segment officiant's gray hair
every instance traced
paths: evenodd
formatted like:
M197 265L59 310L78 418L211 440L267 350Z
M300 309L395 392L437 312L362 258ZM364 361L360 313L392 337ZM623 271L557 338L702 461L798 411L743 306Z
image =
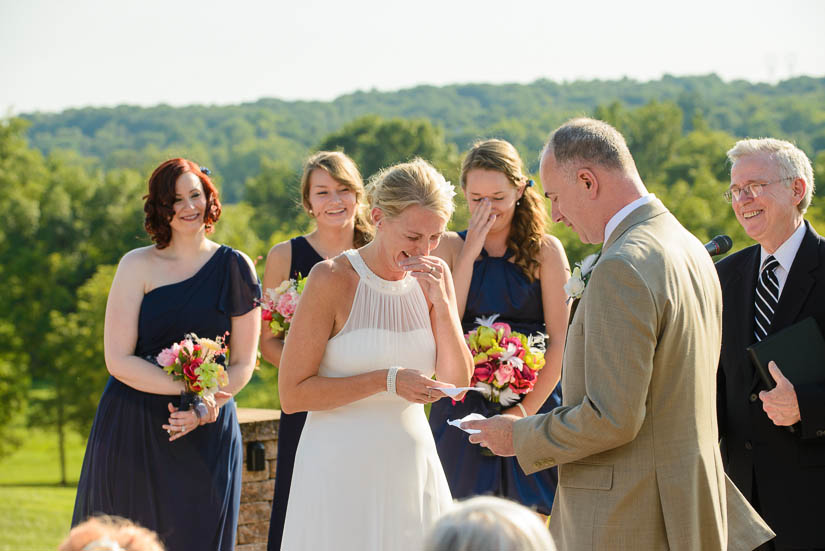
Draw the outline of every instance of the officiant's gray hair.
M794 179L803 179L806 183L805 195L797 207L800 212L804 214L811 202L815 189L813 168L809 159L803 151L790 142L783 140L771 138L755 138L739 140L727 153L728 159L733 166L740 158L757 155L764 155L774 162L781 178L785 179L784 184L789 187Z
M605 167L637 173L636 166L625 140L621 133L611 125L603 121L589 118L577 118L569 121L552 132L540 155L541 162L547 154L552 153L557 163L562 166L575 161L591 162Z
M408 207L418 205L438 214L448 221L454 212L454 203L452 198L455 194L453 187L431 164L419 157L409 162L399 164L383 169L371 178L367 187L367 192L370 208L379 207L387 217L393 218L399 215Z
M489 496L478 496L459 503L437 521L426 538L423 549L427 551L485 551L516 550L554 551L556 547L549 532L533 511L517 503L501 498Z

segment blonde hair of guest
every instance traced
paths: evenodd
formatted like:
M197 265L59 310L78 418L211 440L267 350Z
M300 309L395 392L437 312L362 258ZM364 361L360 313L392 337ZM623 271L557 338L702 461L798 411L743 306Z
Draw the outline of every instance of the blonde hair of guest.
M312 215L309 199L310 187L309 179L312 171L318 169L325 170L335 181L351 190L356 195L356 210L355 214L353 243L356 248L363 246L371 240L374 234L374 229L370 221L365 200L365 187L359 170L354 161L344 153L336 151L320 151L310 156L304 164L300 187L303 208L308 214Z

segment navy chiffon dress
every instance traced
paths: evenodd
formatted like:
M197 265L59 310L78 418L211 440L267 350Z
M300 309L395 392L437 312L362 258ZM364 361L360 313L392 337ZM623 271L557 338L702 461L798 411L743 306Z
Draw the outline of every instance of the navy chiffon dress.
M463 401L453 403L448 397L433 403L429 419L441 461L454 499L462 499L478 495L493 495L511 499L546 515L550 515L557 483L557 471L555 467L528 476L522 470L515 457L502 457L487 455L479 445L471 444L466 433L447 424L447 420L461 418L473 412L489 417L499 413L498 404L491 404L478 392L468 392ZM544 317L540 281L530 282L519 267L509 261L513 253L509 251L502 257L491 257L483 249L481 257L475 262L462 325L465 334L477 327L476 318L500 314L496 321L508 323L513 330L527 335L545 331ZM561 390L558 384L538 412L545 413L561 405ZM464 239L467 235L464 230L458 234Z
M282 411L279 424L276 465L276 476L272 511L269 530L268 551L280 551L297 446L307 417L307 412L288 414ZM323 259L302 235L290 240L291 246L291 261L289 273L290 278L306 277L314 265Z
M88 441L78 486L72 522L73 527L96 514L116 515L127 518L157 532L167 549L174 551L233 550L241 494L242 444L234 400L229 400L221 409L217 421L198 427L189 434L171 443L163 426L169 418L167 403L178 405L180 397L142 392L110 377L101 397ZM183 281L159 287L145 294L140 309L136 356L151 358L192 331L202 337L214 338L231 329L231 317L243 315L254 308L261 294L257 277L241 254L222 245L195 275Z

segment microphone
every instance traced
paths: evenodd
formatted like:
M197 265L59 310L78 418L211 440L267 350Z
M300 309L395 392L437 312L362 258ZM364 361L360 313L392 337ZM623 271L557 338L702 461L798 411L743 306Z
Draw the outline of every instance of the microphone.
M732 239L726 235L718 235L708 242L704 246L711 257L727 253L732 247Z

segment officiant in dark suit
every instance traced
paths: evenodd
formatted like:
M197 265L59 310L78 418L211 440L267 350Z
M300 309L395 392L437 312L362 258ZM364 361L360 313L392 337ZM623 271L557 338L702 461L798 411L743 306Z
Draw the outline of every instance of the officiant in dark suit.
M825 549L825 385L793 385L783 374L783 365L768 365L777 387L769 391L759 377L745 348L809 317L815 317L821 332L825 326L825 242L804 218L814 191L813 170L806 154L789 142L769 138L740 140L727 154L732 164L731 183L726 195L742 227L758 243L716 263L723 294L723 333L718 379L718 409L722 456L726 472L778 536L760 550ZM820 364L825 372L825 357Z

